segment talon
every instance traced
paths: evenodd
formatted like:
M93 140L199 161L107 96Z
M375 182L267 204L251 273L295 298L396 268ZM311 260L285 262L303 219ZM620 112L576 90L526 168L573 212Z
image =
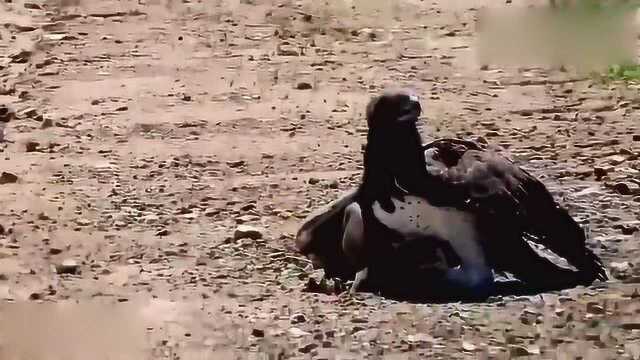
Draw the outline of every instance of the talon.
M368 268L365 268L356 273L355 278L349 291L350 294L352 295L357 293L363 282L367 279L368 273Z

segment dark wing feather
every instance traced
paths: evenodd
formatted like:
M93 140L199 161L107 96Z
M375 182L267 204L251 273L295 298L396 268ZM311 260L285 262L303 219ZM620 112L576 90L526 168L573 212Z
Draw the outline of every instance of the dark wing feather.
M354 275L354 270L347 260L342 250L343 220L345 209L357 198L358 190L354 188L337 199L309 214L303 222L296 235L295 244L299 252L306 256L313 254L321 258L324 262L323 266L328 277L333 277L350 278Z
M455 139L440 139L424 146L427 167L429 174L443 184L448 184L452 192L458 196L451 199L451 206L481 213L507 213L516 214L521 210L519 204L526 196L521 186L527 175L507 159L487 150L479 144L470 141Z
M583 229L576 223L567 210L558 204L543 184L529 174L529 181L523 184L528 196L525 204L528 216L532 219L541 219L541 221L527 222L528 227L524 231L528 236L533 236L535 241L545 246L566 259L571 264L581 271L584 276L583 283L589 283L597 279L605 282L608 278L605 269L599 257L593 251L586 247L586 237Z
M428 171L432 176L449 185L456 198L451 199L451 206L475 212L485 228L491 228L490 232L501 238L485 240L493 242L494 248L512 245L504 242L523 241L526 235L563 258L578 269L582 283L589 283L596 279L606 280L606 273L599 258L586 247L585 233L564 208L558 204L543 184L531 174L517 166L508 159L473 142L454 139L440 139L424 146Z

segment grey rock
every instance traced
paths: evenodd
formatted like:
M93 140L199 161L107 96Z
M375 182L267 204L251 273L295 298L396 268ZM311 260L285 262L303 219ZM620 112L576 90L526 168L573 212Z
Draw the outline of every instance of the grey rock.
M61 274L78 274L80 270L80 266L76 261L71 259L66 259L68 260L64 260L61 264L57 264L55 267L56 273Z
M295 313L292 317L291 315L291 323L294 324L305 323L307 320L305 315L300 313L296 314Z
M248 238L254 240L260 239L264 236L260 229L251 226L245 225L239 225L234 232L234 240L240 240L238 239Z

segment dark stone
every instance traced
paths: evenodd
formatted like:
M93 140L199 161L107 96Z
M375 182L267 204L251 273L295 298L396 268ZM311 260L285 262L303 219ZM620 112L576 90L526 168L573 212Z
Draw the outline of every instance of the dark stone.
M301 82L296 85L296 89L301 90L309 90L313 88L311 84L307 82Z
M6 172L2 172L2 173L0 176L0 185L3 184L16 183L18 179L19 178L15 175L11 173Z

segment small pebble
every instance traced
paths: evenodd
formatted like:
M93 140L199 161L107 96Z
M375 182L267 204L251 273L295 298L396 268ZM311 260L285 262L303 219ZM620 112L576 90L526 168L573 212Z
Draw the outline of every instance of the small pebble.
M55 266L56 272L56 273L61 274L78 274L80 267L78 263L74 260L70 259L66 259L62 263Z
M296 89L301 90L309 90L313 88L311 84L307 82L300 82L296 85Z
M247 225L239 225L234 232L233 240L237 240L247 238L254 240L262 239L263 235L261 230L257 228Z
M294 314L291 318L291 322L292 324L305 323L307 320L304 314Z
M33 152L37 151L40 145L38 142L32 141L28 141L25 145L26 152Z
M0 175L0 185L5 184L15 183L18 181L18 177L14 174L6 172L2 172Z

